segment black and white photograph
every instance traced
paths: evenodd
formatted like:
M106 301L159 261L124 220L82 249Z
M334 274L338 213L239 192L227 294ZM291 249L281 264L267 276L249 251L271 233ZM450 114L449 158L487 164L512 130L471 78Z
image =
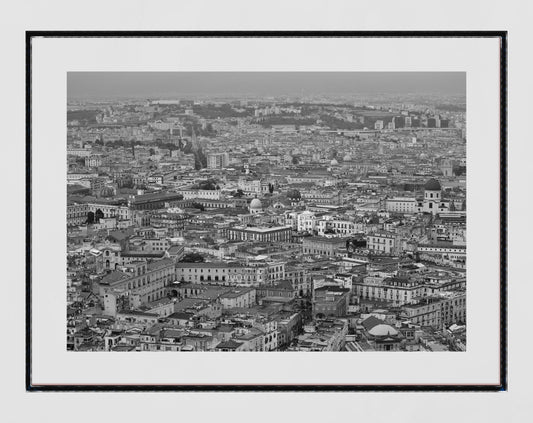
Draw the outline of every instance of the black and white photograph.
M90 352L336 352L355 353L378 352L432 352L461 353L468 350L467 332L467 121L466 72L71 72L67 72L66 217L66 350Z
M506 200L506 33L498 31L401 33L329 32L86 32L27 32L27 199L26 360L26 389L30 391L498 391L506 389Z

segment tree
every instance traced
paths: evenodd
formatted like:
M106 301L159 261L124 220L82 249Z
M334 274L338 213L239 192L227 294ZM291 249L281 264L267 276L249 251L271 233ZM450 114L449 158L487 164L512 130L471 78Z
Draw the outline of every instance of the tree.
M330 160L336 159L337 155L338 155L338 151L334 148L330 150L329 157Z
M454 165L452 169L453 174L456 176L462 176L466 174L466 166L456 165Z
M198 189L205 190L217 190L221 188L217 185L215 180L213 179L207 179L207 180L199 182L197 185Z
M269 189L270 194L272 194L274 192L274 188L273 184L269 183L268 187Z
M189 253L185 255L184 255L180 261L186 263L200 263L205 261L204 257L200 254L196 253Z
M104 218L104 214L102 210L101 209L97 209L94 215L94 218L97 223L102 219Z
M378 224L379 222L379 217L376 215L372 215L374 216L371 216L368 222L370 224Z
M207 158L201 149L197 150L199 151L194 152L195 162L195 170L199 170L203 168L207 167Z
M292 156L292 165L293 163L295 165L299 163L299 160L297 156Z
M207 235L208 236L204 236L203 239L207 244L214 244L215 242L215 241L211 236Z
M243 197L244 195L244 193L242 189L238 189L234 194L234 197L239 198Z
M192 202L192 207L200 210L201 211L205 211L205 207L202 204L195 202L193 204Z
M127 188L131 189L134 188L134 184L132 179L131 177L127 177L125 178L119 182L119 186L123 188Z

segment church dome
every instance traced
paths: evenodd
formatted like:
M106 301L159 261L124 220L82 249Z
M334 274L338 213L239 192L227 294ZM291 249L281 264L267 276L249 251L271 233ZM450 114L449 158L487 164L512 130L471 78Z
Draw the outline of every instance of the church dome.
M335 166L339 164L337 160L336 159L332 159L330 163L332 166Z
M256 198L255 198L251 201L250 205L250 209L253 210L262 210L262 204L260 200Z
M424 186L424 190L436 191L440 191L441 190L441 186L438 180L437 180L433 178L429 180L428 180Z
M396 329L389 325L385 324L378 324L370 329L368 332L370 335L379 337L386 336L394 336L398 335L398 331Z
M350 154L346 154L343 159L343 161L351 161L352 159L351 155Z

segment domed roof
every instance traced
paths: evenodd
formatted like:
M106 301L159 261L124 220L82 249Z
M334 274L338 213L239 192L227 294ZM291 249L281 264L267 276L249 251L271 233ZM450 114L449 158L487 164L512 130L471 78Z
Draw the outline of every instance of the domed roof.
M332 159L330 164L334 166L334 165L338 165L339 164L337 160L336 159Z
M379 324L373 327L368 331L370 335L375 336L394 336L398 335L398 331L396 329L389 325L385 324Z
M250 209L262 209L262 204L260 200L256 198L255 198L251 201L250 205Z
M437 180L433 178L429 180L428 180L424 186L424 190L440 191L441 190L441 186L438 180Z
M352 159L351 155L350 154L346 154L343 159L343 161L351 161Z

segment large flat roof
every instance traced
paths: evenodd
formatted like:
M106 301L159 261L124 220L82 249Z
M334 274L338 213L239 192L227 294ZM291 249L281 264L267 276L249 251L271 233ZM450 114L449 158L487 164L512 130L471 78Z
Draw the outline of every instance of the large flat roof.
M224 262L204 262L196 263L180 262L176 264L177 269L178 268L221 268L228 267L228 263Z
M229 228L232 229L241 230L249 232L253 232L266 233L275 231L291 229L291 226L286 226L266 227L241 227L235 226L237 227Z

